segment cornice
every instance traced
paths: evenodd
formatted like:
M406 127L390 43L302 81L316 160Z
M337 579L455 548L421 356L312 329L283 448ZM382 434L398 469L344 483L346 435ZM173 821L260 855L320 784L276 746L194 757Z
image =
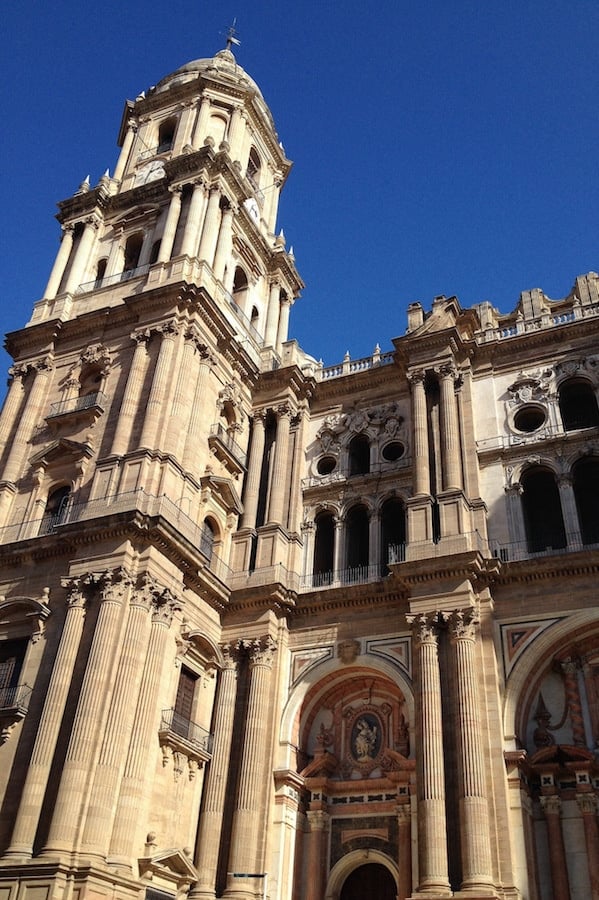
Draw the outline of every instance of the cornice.
M586 578L599 575L599 550L587 550L574 553L544 557L533 557L518 561L506 562L501 563L496 580L498 586L553 580L557 578Z

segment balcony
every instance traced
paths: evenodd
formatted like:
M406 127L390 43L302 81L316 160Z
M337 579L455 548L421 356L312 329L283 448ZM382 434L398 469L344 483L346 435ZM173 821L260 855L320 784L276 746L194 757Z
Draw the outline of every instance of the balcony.
M97 392L54 403L50 406L50 411L47 416L47 420L69 417L78 417L82 413L90 412L90 419L104 412L107 405L108 399L102 392Z
M27 684L15 686L0 688L0 745L5 743L10 736L11 732L18 722L24 718L28 710L32 690Z
M211 426L209 437L209 445L211 450L217 457L222 462L226 465L229 470L236 474L240 474L245 471L247 460L247 455L237 443L234 439L232 433L226 430L219 422Z
M211 759L213 736L198 724L187 719L171 707L162 711L159 732L159 739L163 755L163 763L165 767L172 762L174 779L178 780L183 771L184 761L187 761L189 781L193 779L198 769L203 767L204 763Z
M172 140L168 140L155 147L146 149L139 154L137 158L137 162L141 162L161 154L170 152L172 148Z
M599 549L599 542L592 542L591 538L597 535L584 537L580 532L567 534L564 541L564 535L557 535L553 546L543 546L537 541L531 540L515 542L490 542L493 555L503 563L531 559L540 559L586 551L595 551Z
M88 293L94 290L99 290L106 287L118 285L132 280L147 274L150 267L148 264L134 268L126 270L122 272L80 284L75 291L76 295Z

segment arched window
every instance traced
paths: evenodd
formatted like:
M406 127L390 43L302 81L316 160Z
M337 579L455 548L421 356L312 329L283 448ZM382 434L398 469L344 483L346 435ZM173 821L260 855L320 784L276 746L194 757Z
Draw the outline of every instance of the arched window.
M238 266L235 270L233 285L233 298L238 306L243 310L244 309L248 293L248 279L244 270Z
M69 486L63 486L56 489L49 494L46 505L40 528L40 534L47 534L52 532L55 526L59 525L65 519L71 491Z
M582 543L586 545L599 543L599 458L593 457L588 457L578 461L573 468L573 486L576 502Z
M348 579L354 581L366 577L369 563L369 520L367 508L359 504L350 509L347 515L345 524L346 542L346 567L348 571Z
M255 147L252 147L250 151L246 175L254 190L258 191L260 186L260 180L261 160Z
M316 527L314 553L313 576L313 586L317 587L321 585L330 584L333 578L334 559L335 526L333 513L326 511L317 514L315 521Z
M213 115L209 119L208 134L213 139L215 148L218 148L224 139L227 125L226 119L221 116Z
M351 441L348 448L349 454L349 476L367 474L370 470L370 444L366 434L357 434Z
M152 246L150 254L149 263L151 265L157 262L161 244L161 240L159 239L152 244Z
M125 245L125 254L123 275L126 277L126 273L132 272L137 268L143 243L143 235L140 231L134 234L129 236Z
M157 152L160 153L169 151L173 144L177 122L177 118L169 118L160 125L158 139L158 147Z
M405 559L405 543L406 535L405 510L402 501L397 498L389 498L383 505L381 511L381 572L386 575L389 571L388 563L400 562Z
M214 550L214 545L216 538L216 533L214 525L208 517L204 520L202 532L200 548L201 552L207 557L208 561L211 561Z
M100 287L105 276L108 259L105 257L98 260L96 270L95 287Z
M571 379L562 383L559 388L559 405L563 426L566 431L599 426L599 411L595 394L590 383L582 379Z
M554 474L549 470L539 466L527 470L520 479L523 490L522 501L528 548L529 552L541 552L547 549L558 549L566 546L566 538L559 493Z

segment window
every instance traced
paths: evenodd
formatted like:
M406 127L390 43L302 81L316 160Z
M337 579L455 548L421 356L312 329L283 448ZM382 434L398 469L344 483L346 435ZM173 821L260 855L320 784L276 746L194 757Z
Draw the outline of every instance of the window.
M317 515L315 520L316 528L314 553L313 578L314 587L331 583L333 577L334 559L335 526L333 512L322 512Z
M124 271L123 274L132 272L137 268L143 243L143 233L136 233L129 236L126 242L125 249Z
M518 410L514 416L514 426L516 430L526 433L532 433L541 427L546 422L546 412L542 407L534 405L527 405Z
M40 534L47 534L52 532L55 526L63 522L66 516L71 491L69 486L63 486L56 489L49 494L46 505L40 528Z
M214 545L216 537L214 525L207 517L204 521L202 533L200 550L207 558L210 562L214 551Z
M319 475L324 476L331 474L335 470L337 463L336 459L331 456L324 456L319 459L316 466L317 471Z
M402 561L405 554L406 527L405 522L405 510L402 501L397 498L389 498L383 505L381 511L381 570L383 574L389 574L388 563Z
M578 461L573 468L573 488L576 501L581 539L584 545L599 543L599 458L588 457Z
M346 567L351 570L362 569L368 567L369 561L369 519L367 509L360 504L351 508L346 517Z
M198 680L198 676L189 669L182 667L179 679L175 702L173 719L171 727L173 732L184 738L188 739L191 734L191 727L193 722L195 693Z
M566 431L599 426L599 412L594 391L590 383L581 379L572 379L562 383L559 388L559 405L563 426Z
M105 276L108 259L105 257L98 261L96 270L95 287L100 287Z
M160 126L159 131L157 152L159 153L166 152L171 149L174 139L177 122L177 118L171 118L164 121Z
M256 149L252 146L249 156L246 174L247 177L254 190L259 190L260 184L260 177L261 163L260 158Z
M150 266L151 265L157 262L161 244L161 239L155 241L152 245L149 261Z
M539 467L532 467L521 476L523 513L529 552L541 552L547 549L558 549L566 546L566 538L558 487L554 475L550 470Z
M9 695L17 687L28 644L27 639L14 639L0 642L0 707L4 707L12 705Z
M370 471L370 444L366 435L362 434L357 434L351 441L349 445L349 475L352 476L366 474Z
M248 292L248 279L246 273L241 267L236 267L234 275L233 290L232 292L234 301L243 311Z

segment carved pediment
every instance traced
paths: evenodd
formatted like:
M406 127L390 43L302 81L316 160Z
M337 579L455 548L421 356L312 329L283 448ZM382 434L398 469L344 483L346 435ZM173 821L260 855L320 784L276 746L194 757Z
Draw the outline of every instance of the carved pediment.
M143 857L137 860L141 877L149 881L157 880L158 882L179 890L198 880L199 874L197 870L190 859L182 849L172 848L161 852L150 857Z
M200 480L203 496L207 499L211 497L225 510L227 514L232 513L241 515L243 511L243 506L238 494L233 485L231 480L223 477L216 476L210 473L202 476Z
M91 446L87 443L83 443L62 438L53 442L47 447L33 456L30 461L33 468L47 468L51 463L56 461L63 462L67 459L74 461L92 457L93 453Z

